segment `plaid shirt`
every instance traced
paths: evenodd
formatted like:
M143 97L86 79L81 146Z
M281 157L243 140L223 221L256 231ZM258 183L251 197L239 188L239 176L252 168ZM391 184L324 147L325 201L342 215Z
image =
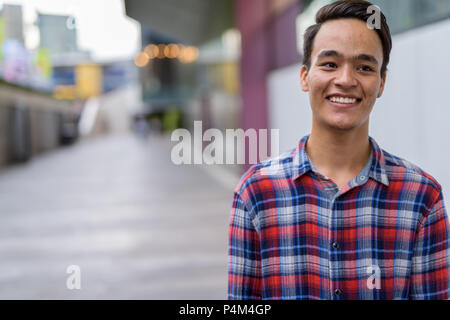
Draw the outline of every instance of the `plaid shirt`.
M298 148L276 158L253 166L242 178L235 191L229 230L229 240L228 299L448 299L450 284L450 263L449 222L444 205L441 187L435 179L418 167L379 148L374 139L369 138L372 145L371 157L365 168L341 190L329 179L316 171L307 154L305 148L309 135L301 140Z

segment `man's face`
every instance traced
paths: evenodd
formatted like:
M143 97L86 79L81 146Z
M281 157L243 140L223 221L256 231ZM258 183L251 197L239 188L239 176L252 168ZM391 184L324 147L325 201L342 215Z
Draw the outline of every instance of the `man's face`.
M353 130L369 123L369 117L376 100L383 92L386 76L382 77L380 72L383 61L383 49L381 41L378 35L374 30L370 30L364 22L356 19L340 19L326 22L322 26L315 39L311 57L311 66L309 72L304 65L301 71L301 84L302 90L309 93L314 120L319 125L341 130Z

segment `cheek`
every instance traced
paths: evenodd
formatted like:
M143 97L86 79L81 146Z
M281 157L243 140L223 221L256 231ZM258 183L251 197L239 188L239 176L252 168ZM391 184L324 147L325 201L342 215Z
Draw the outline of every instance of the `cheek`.
M311 92L312 90L313 95L319 95L326 87L326 81L322 78L314 74L315 75L311 75L309 79L309 85Z
M365 84L366 92L367 96L371 99L375 99L378 97L379 89L380 91L381 81L379 80L376 80L368 82Z

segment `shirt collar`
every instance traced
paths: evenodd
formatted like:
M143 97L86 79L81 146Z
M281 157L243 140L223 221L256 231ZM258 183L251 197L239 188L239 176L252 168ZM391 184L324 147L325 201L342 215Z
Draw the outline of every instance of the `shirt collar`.
M369 141L371 142L372 146L372 161L369 172L368 176L381 183L389 187L389 181L388 176L386 170L386 162L385 157L382 150L377 143L372 137L369 137ZM298 146L291 155L293 167L292 168L292 179L295 180L302 176L313 169L313 165L307 154L306 149L306 144L308 140L310 135L308 135L302 138Z
M372 137L368 137L371 143L373 148L372 163L369 173L369 177L370 177L383 184L389 187L389 179L387 174L386 165L386 160L383 151Z

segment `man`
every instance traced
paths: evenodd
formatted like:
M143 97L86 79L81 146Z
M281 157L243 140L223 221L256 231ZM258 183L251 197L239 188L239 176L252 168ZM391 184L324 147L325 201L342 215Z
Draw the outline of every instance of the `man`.
M304 59L300 74L302 90L309 93L313 117L312 133L301 140L297 148L279 157L254 166L244 175L235 191L229 233L229 278L228 299L449 299L450 267L449 225L440 184L420 168L381 149L373 138L369 137L369 117L376 100L383 93L392 41L385 17L382 13L380 29L369 29L367 22L371 16L370 3L363 1L338 1L322 8L316 16L317 24L306 30L304 44Z

